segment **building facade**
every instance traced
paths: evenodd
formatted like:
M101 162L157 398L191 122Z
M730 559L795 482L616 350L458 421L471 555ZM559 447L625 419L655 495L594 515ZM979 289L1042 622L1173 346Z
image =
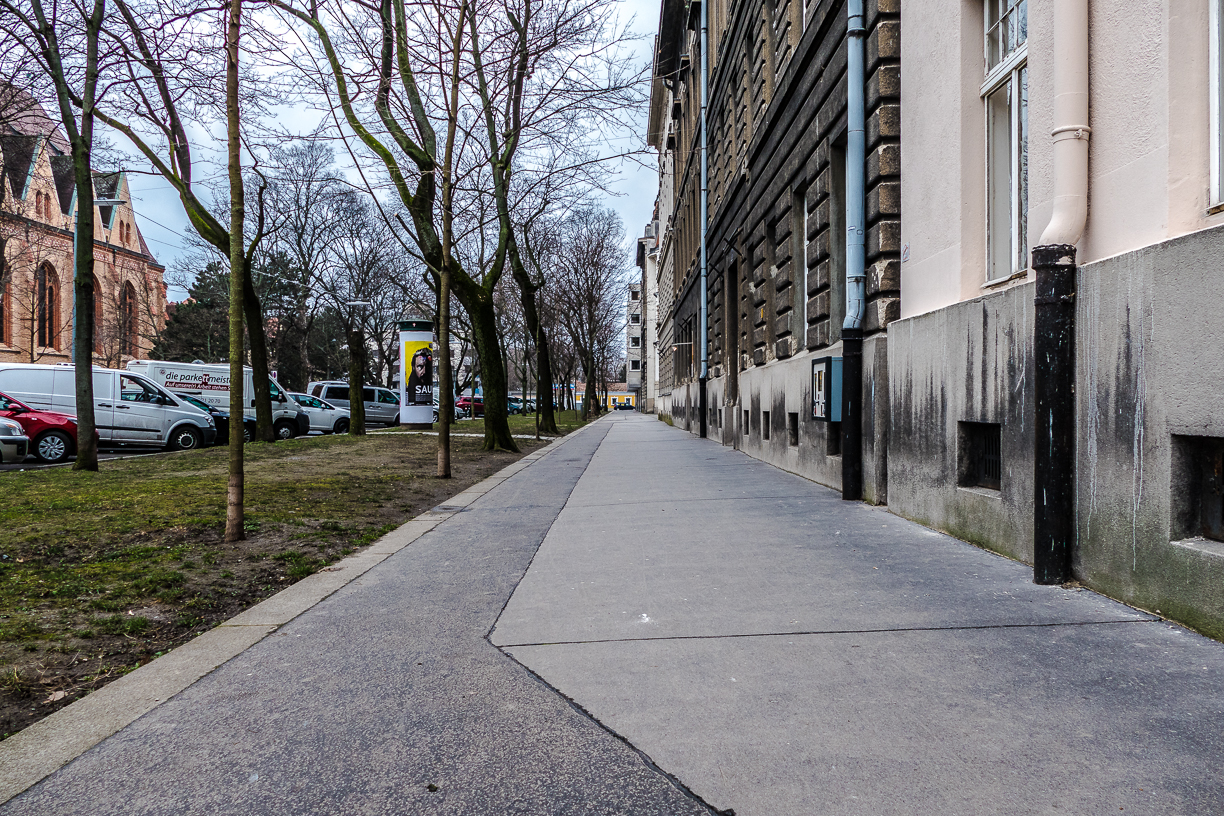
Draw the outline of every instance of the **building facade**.
M35 101L7 89L0 117L0 361L53 363L71 361L73 340L73 264L76 200L69 146L58 127ZM95 199L116 202L95 207L94 279L95 364L120 367L127 359L147 358L155 336L165 324L166 298L164 267L156 261L141 234L135 218L126 173L94 173Z
M1224 447L1224 337L1215 318L1224 308L1224 211L1220 0L1059 4L1046 0L903 0L907 37L902 49L902 211L901 319L889 327L891 422L889 505L893 511L1024 561L1034 560L1036 381L1034 247L1040 245L1057 206L1060 139L1085 142L1087 211L1078 243L1073 291L1074 347L1073 542L1073 577L1110 595L1189 623L1216 636L1224 635L1224 528L1220 494ZM1058 65L1086 65L1087 122L1060 122ZM1078 4L1087 26L1068 25L1056 17Z
M658 301L659 225L657 220L652 220L646 227L643 236L637 241L637 265L640 270L640 277L637 283L641 289L640 364L641 374L638 389L638 406L642 412L654 413L657 397L659 376L658 351ZM632 338L629 342L632 351Z
M814 366L841 355L841 328L846 312L845 170L847 131L847 9L844 0L714 0L709 7L709 217L707 278L709 367L706 425L708 435L760 458L835 488L843 482L839 423L814 416ZM660 157L659 343L661 358L658 410L689 431L700 429L700 225L699 74L702 58L696 23L700 4L665 0L661 14L648 134ZM867 3L865 84L867 125L867 307L864 325L863 434L864 490L868 500L882 504L887 498L887 326L900 315L899 80L900 14L896 0Z

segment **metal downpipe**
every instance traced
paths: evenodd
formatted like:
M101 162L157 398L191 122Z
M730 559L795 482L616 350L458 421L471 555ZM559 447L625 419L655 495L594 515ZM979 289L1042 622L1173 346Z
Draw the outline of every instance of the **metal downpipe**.
M846 315L842 330L842 499L856 501L862 499L862 327L865 309L865 31L863 16L863 0L849 0L847 24L847 143L846 166Z
M708 435L707 384L708 378L708 249L707 245L708 229L708 129L707 125L709 56L708 49L708 0L700 0L700 50L701 54L700 83L700 200L699 209L700 231L699 334L700 361L699 388L700 437L705 439Z

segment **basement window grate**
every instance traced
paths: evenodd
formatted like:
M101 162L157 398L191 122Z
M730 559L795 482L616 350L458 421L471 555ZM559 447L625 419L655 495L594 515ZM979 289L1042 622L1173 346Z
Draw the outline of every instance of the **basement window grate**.
M1174 435L1173 440L1173 484L1172 507L1175 538L1203 537L1217 541L1224 541L1224 438Z
M979 487L994 490L1001 490L1002 462L1001 437L1001 425L996 423L960 422L959 469L959 485L965 487Z

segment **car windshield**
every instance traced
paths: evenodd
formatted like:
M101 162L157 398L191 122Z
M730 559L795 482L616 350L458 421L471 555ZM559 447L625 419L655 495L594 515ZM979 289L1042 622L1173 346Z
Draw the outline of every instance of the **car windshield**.
M162 393L150 383L124 374L120 379L121 400L132 402L159 403Z
M185 401L191 405L199 408L208 412L212 412L210 406L206 403L198 399L186 394L175 394L178 398Z

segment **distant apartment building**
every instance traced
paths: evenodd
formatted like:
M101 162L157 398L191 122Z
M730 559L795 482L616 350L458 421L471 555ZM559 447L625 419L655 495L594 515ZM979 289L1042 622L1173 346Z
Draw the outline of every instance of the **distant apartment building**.
M644 313L643 286L639 279L630 282L627 292L626 349L626 387L630 391L640 395L644 380Z
M75 212L77 205L69 146L58 125L24 92L0 86L0 362L70 362L72 355ZM94 173L95 214L94 250L94 355L96 363L117 366L132 358L146 358L166 318L166 292L163 266L154 258L137 225L126 173Z
M641 320L639 348L641 377L637 389L639 397L638 404L643 412L654 413L657 398L659 377L658 322L658 298L659 224L656 219L646 226L644 236L637 240L637 265L641 271L640 280L635 283L640 286ZM628 341L631 360L635 341L630 337ZM630 326L631 335L634 329Z

